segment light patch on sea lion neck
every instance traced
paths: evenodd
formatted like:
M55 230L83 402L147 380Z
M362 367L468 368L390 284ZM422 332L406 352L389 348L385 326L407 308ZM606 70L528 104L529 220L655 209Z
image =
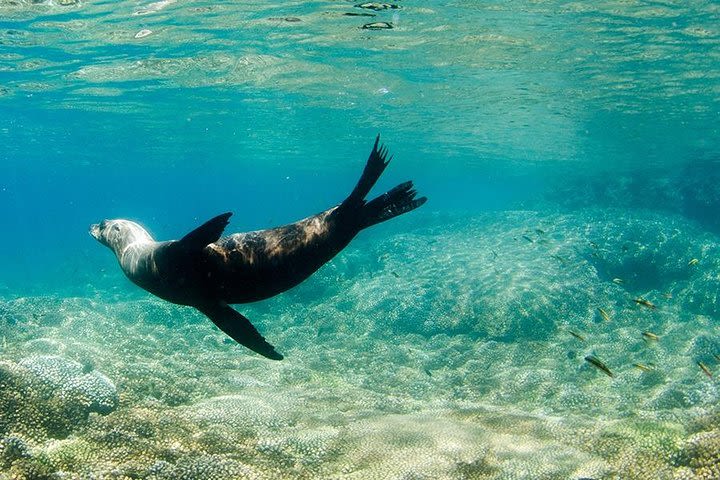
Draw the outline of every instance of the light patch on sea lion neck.
M143 227L136 223L128 220L119 219L113 220L105 220L90 227L90 234L100 242L108 247L115 252L119 258L130 245L141 243L147 243L155 241Z

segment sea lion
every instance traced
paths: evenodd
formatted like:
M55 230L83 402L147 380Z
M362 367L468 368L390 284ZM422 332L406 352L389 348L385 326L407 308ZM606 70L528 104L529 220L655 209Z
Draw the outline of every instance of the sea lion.
M258 332L248 319L228 305L266 299L298 285L341 251L361 230L415 209L426 202L426 197L418 198L410 180L369 201L365 198L393 157L387 158L387 147L379 146L378 136L361 177L350 195L340 204L315 215L285 226L221 237L232 213L218 215L178 240L158 242L139 224L125 219L106 220L90 226L90 234L114 252L125 275L134 283L151 293L172 303L195 307L209 318L224 332L237 342L270 359L280 360L284 357Z

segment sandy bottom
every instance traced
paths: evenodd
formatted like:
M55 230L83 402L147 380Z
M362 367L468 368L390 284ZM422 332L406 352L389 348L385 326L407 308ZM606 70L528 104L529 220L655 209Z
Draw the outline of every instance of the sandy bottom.
M716 407L720 394L714 373L720 375L720 239L679 217L634 212L589 210L566 215L519 211L464 218L427 215L418 229L403 220L363 233L347 250L299 288L270 301L238 307L287 358L281 362L267 361L230 342L199 313L136 294L130 286L86 298L41 297L4 299L0 304L0 478L213 479L675 479L720 479L720 416ZM584 359L593 354L613 373L610 377Z

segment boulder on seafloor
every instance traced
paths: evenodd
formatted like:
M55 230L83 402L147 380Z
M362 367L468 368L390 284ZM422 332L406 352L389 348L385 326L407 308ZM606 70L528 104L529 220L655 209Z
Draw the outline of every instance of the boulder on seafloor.
M85 421L90 413L108 414L117 408L118 398L116 387L111 380L98 371L86 372L82 364L57 356L35 356L24 359L17 363L6 361L0 362L0 436L11 434L21 434L30 438L41 440L49 438L64 438Z
M20 361L19 365L34 373L39 380L56 389L58 395L70 400L79 401L90 412L105 414L112 412L117 407L118 399L116 387L108 377L96 370L87 371L88 367L80 363L57 356L51 355L29 357Z

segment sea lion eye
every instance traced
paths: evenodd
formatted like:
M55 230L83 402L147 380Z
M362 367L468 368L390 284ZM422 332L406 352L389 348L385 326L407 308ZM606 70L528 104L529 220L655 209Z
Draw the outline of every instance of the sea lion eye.
M118 232L120 230L118 225L116 224L114 225L113 225L112 229L114 232Z

